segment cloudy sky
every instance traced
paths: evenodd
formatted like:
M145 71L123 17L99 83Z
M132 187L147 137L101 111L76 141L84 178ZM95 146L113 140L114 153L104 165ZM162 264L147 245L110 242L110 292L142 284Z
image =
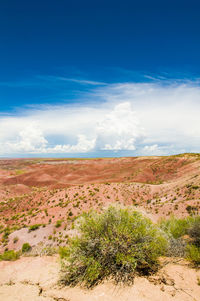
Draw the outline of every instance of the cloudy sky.
M2 42L0 62L0 157L74 157L162 155L190 152L199 152L200 148L200 35L200 6L196 0L188 2L175 0L164 6L158 1L144 1L140 4L135 1L124 1L119 3L112 1L102 1L94 5L94 1L76 1L76 5L65 1L29 1L7 1L0 5L0 34Z

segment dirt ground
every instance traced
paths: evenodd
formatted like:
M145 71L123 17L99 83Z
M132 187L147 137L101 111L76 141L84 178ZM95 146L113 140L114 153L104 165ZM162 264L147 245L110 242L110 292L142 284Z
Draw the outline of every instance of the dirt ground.
M156 275L147 278L141 277L135 279L135 283L130 286L125 286L115 285L111 282L107 281L99 285L92 289L85 289L78 287L73 288L67 287L62 287L58 285L60 265L59 258L56 256L42 257L24 257L14 262L0 262L0 301L15 301L90 301L165 301L200 301L200 285L198 285L198 279L200 279L200 272L190 267L186 261L182 260L162 259L162 267Z

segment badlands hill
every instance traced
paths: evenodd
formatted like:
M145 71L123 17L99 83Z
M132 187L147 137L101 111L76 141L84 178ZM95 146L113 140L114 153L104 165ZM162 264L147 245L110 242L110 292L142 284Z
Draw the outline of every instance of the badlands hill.
M200 154L184 154L183 155L160 157L143 157L88 159L22 159L0 160L0 229L7 229L7 235L4 230L0 235L0 252L6 248L19 250L24 242L28 242L34 247L41 242L46 245L60 246L66 242L64 238L68 233L68 227L77 215L92 208L99 210L111 203L119 203L125 205L134 205L155 221L162 217L168 217L173 214L179 217L187 216L192 213L198 213L200 209ZM35 231L31 231L31 225Z

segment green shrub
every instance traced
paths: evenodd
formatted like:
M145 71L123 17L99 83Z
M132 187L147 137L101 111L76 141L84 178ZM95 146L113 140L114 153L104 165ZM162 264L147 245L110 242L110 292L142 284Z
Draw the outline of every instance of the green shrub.
M61 226L62 225L62 221L61 220L57 220L55 227L57 228Z
M14 237L13 242L13 243L17 243L19 239L18 237Z
M193 224L192 222L191 226L188 231L189 236L193 239L193 244L197 246L198 247L200 247L200 217L196 217L195 219L194 217Z
M110 206L104 213L99 214L95 212L91 212L83 216L78 220L79 224L78 229L80 235L69 240L68 246L65 250L65 252L62 271L62 282L68 285L75 285L81 282L88 287L95 285L100 281L106 278L112 278L116 283L121 282L132 283L136 273L142 274L146 274L157 269L158 265L158 257L164 254L167 246L167 239L165 234L147 218L143 216L139 213L130 209L118 209Z
M35 225L31 225L29 228L29 232L34 231L40 228L41 224L33 224Z
M22 247L22 253L23 253L27 252L31 250L31 247L29 243L24 243Z
M187 251L187 259L191 261L196 265L200 265L200 247L198 247L194 245L188 245L186 249Z
M162 229L170 235L172 235L172 237L176 239L179 238L187 233L188 229L190 225L190 221L189 218L185 219L178 219L172 216L171 218L167 220L163 219L159 224L161 229Z
M187 212L191 215L195 214L198 210L198 208L194 206L188 205L186 208Z
M169 236L169 247L167 253L168 256L175 256L184 257L186 254L186 258L191 261L195 264L200 264L200 216L194 216L192 217L188 217L183 219L179 219L172 217L167 220L163 220L160 222L160 226ZM186 243L186 240L182 238L187 233L191 239L190 242Z
M6 251L2 254L0 254L0 260L11 261L17 260L20 256L20 253L18 252L13 251L15 250L10 250Z
M186 251L186 247L187 243L186 242L183 238L179 238L169 237L169 243L168 248L166 254L166 256L171 257L185 257Z

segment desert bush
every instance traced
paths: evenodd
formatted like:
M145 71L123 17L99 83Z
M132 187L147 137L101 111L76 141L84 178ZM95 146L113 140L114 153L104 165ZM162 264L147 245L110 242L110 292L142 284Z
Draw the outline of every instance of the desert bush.
M17 260L20 256L20 253L18 252L13 251L15 250L10 250L6 251L2 254L0 254L0 260L11 261Z
M198 247L200 247L200 216L195 218L194 218L192 223L191 224L190 228L188 229L188 233L191 238L192 238L193 242L194 245Z
M57 221L55 225L56 228L61 227L62 223L62 221L61 220L57 220Z
M62 282L68 285L74 285L81 283L86 286L90 287L107 278L112 278L116 283L121 282L132 283L136 274L146 274L156 270L158 266L158 257L164 254L167 246L167 239L165 234L147 218L142 216L139 212L134 211L131 209L121 209L113 207L109 207L105 212L99 214L93 211L83 216L77 221L78 227L79 235L69 240L69 244L61 254L64 258L62 272Z
M171 257L185 257L186 253L186 246L187 244L185 240L181 238L179 238L169 237L169 242L168 247L166 252L166 256Z
M163 230L174 238L176 239L181 237L186 234L190 225L190 221L188 218L182 219L175 218L174 216L173 216L168 219L169 220L162 219L159 224L160 228L163 229Z
M187 212L191 215L191 216L198 212L198 207L193 206L189 205L186 207Z
M41 224L35 224L33 225L32 225L29 227L29 231L28 232L34 231L40 228Z
M167 256L174 256L185 257L191 261L196 264L200 263L200 216L191 216L186 218L180 219L173 217L167 220L162 220L159 224L162 229L168 234L169 238L169 246L167 252ZM181 238L186 234L190 237L186 239Z
M188 230L188 234L192 240L190 245L187 246L187 258L191 261L196 265L200 265L200 216L193 218L190 228Z
M22 253L23 253L27 252L31 250L31 247L29 243L24 243L22 247Z
M197 245L190 244L192 245L187 245L186 252L187 250L187 259L191 261L196 265L200 265L200 247L195 246Z
M18 237L14 237L13 242L13 243L17 243L19 239Z

